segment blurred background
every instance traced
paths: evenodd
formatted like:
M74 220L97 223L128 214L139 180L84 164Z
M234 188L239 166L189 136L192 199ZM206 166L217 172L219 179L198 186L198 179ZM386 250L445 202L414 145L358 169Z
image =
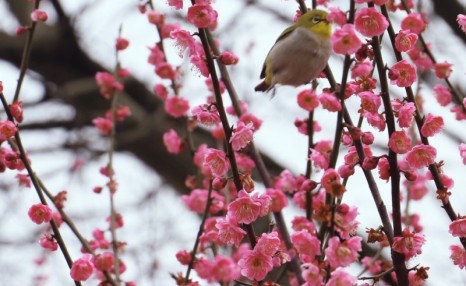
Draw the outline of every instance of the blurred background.
M100 136L91 123L92 119L105 113L110 104L100 96L94 77L98 71L114 71L116 63L114 45L121 25L122 35L130 41L129 49L120 53L121 65L129 69L134 76L126 80L121 102L131 108L133 116L117 126L116 156L114 166L119 187L115 200L117 211L124 216L125 226L118 231L118 238L128 243L122 257L128 268L121 278L127 281L135 281L140 285L174 285L169 274L186 270L176 260L174 255L180 248L191 250L200 220L186 209L179 197L187 192L183 180L195 170L188 152L175 156L167 153L161 139L164 132L172 128L180 132L184 130L182 121L169 118L163 110L163 102L151 92L155 83L166 83L157 77L152 66L147 63L149 48L159 41L156 29L137 8L138 1L46 0L39 5L49 16L48 22L39 24L34 36L30 64L21 95L25 105L24 120L20 127L26 149L29 153L35 171L53 193L66 190L69 196L65 209L83 234L90 239L93 228L105 229L110 211L107 196L93 193L93 187L105 185L106 179L98 171L108 163L108 142ZM255 135L255 143L263 154L273 175L287 168L295 174L304 173L306 164L307 138L297 132L293 124L296 118L305 118L308 114L296 105L296 96L302 88L280 87L274 96L254 92L265 56L281 31L291 23L298 7L295 1L218 0L213 5L219 14L219 24L214 34L220 41L222 50L230 50L240 57L239 63L228 70L241 99L248 103L250 112L263 120L263 126ZM47 253L36 243L46 228L32 223L27 216L29 205L39 202L35 191L18 185L14 172L0 173L0 285L72 285L68 271L61 252ZM429 184L429 196L422 201L410 203L409 210L420 214L427 240L422 254L411 261L410 266L418 264L430 267L428 285L466 285L466 273L455 266L449 259L449 245L459 242L448 234L449 219L436 200L434 184ZM430 23L424 35L439 62L447 61L453 64L452 83L464 97L466 64L465 49L466 35L460 31L455 19L457 14L465 13L466 1L414 1L426 15ZM438 160L445 160L444 172L455 180L451 199L456 211L463 215L466 211L466 177L457 146L466 140L466 123L456 121L448 107L440 107L433 96L432 87L440 82L429 72L419 74L422 82L413 87L423 99L424 113L442 114L446 123L443 131L430 141L438 150ZM3 83L5 96L11 101L15 90L26 36L15 35L17 26L29 24L33 3L26 0L0 0L0 79ZM358 206L360 214L359 234L367 228L380 226L380 222L361 171L357 170L355 178L348 181L344 202ZM187 59L180 58L172 40L166 40L165 46L169 63L180 66L184 74L180 95L190 100L191 107L204 102L209 93L201 76L193 72ZM185 29L194 32L194 28L185 20L187 1L183 10L177 11L162 1L154 1L156 11L166 14L166 21L180 24ZM315 115L323 130L316 135L316 140L333 140L335 114L321 110ZM64 225L61 229L74 260L81 255L79 243ZM341 77L343 56L333 55L329 63L338 81ZM194 135L195 144L214 142L207 130L197 128ZM376 155L386 151L386 133L376 135ZM383 39L385 60L390 67L395 61L388 41ZM357 115L358 101L349 99L347 105L355 121ZM388 184L378 182L386 203L390 205ZM348 1L331 1L329 6L338 6L344 11L348 9ZM391 14L395 27L405 14ZM287 219L302 211L291 209L286 214ZM402 97L402 90L393 88L393 97ZM325 80L320 80L319 90L329 85ZM97 285L95 279L82 285ZM5 119L5 113L1 109L0 119ZM353 265L355 275L361 269ZM258 180L257 190L264 189ZM346 148L338 159L340 164ZM375 131L363 124L365 130Z

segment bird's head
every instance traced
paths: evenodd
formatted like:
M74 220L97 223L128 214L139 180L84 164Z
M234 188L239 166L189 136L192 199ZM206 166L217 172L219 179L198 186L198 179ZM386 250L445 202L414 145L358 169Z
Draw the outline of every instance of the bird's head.
M332 25L327 19L328 13L322 10L315 9L308 12L304 14L299 18L295 24L296 26L300 26L308 29L312 32L323 38L328 39L330 38L332 30Z

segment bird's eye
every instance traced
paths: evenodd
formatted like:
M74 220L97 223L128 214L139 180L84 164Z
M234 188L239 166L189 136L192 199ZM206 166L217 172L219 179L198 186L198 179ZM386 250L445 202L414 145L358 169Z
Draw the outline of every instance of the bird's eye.
M313 23L316 24L320 22L321 20L321 18L317 17L313 17L312 20Z

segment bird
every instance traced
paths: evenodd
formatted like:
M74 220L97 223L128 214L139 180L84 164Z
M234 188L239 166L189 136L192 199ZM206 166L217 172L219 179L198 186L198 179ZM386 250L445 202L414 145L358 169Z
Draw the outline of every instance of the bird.
M317 77L326 67L331 51L330 37L332 32L332 28L331 24L326 17L328 13L322 10L315 9L301 15L295 23L282 32L269 52L265 60L260 76L264 80L255 87L255 91L267 92L275 88L275 84L297 86L306 84Z

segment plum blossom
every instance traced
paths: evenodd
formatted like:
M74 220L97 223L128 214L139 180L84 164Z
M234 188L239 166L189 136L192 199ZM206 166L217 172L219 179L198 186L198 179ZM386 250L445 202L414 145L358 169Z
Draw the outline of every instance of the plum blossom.
M421 144L422 145L417 145L412 148L407 154L405 158L405 159L409 166L416 169L429 166L429 165L434 163L436 158L437 152L435 148L429 145L425 145Z
M405 260L408 260L414 256L422 253L422 247L425 242L425 238L422 234L411 232L409 228L405 228L402 233L402 237L394 237L394 241L393 244L392 249L397 252L405 254Z
M357 11L355 17L355 26L356 30L360 32L363 36L370 37L379 36L384 33L387 28L389 24L385 17L373 7L363 8Z
M86 281L92 274L94 270L94 266L92 262L92 255L90 254L84 254L83 257L82 257L77 260L73 262L70 272L70 276L76 281Z
M353 24L344 24L341 28L336 30L332 35L330 39L334 52L340 54L346 55L355 53L362 45L361 41L356 34L354 28Z

